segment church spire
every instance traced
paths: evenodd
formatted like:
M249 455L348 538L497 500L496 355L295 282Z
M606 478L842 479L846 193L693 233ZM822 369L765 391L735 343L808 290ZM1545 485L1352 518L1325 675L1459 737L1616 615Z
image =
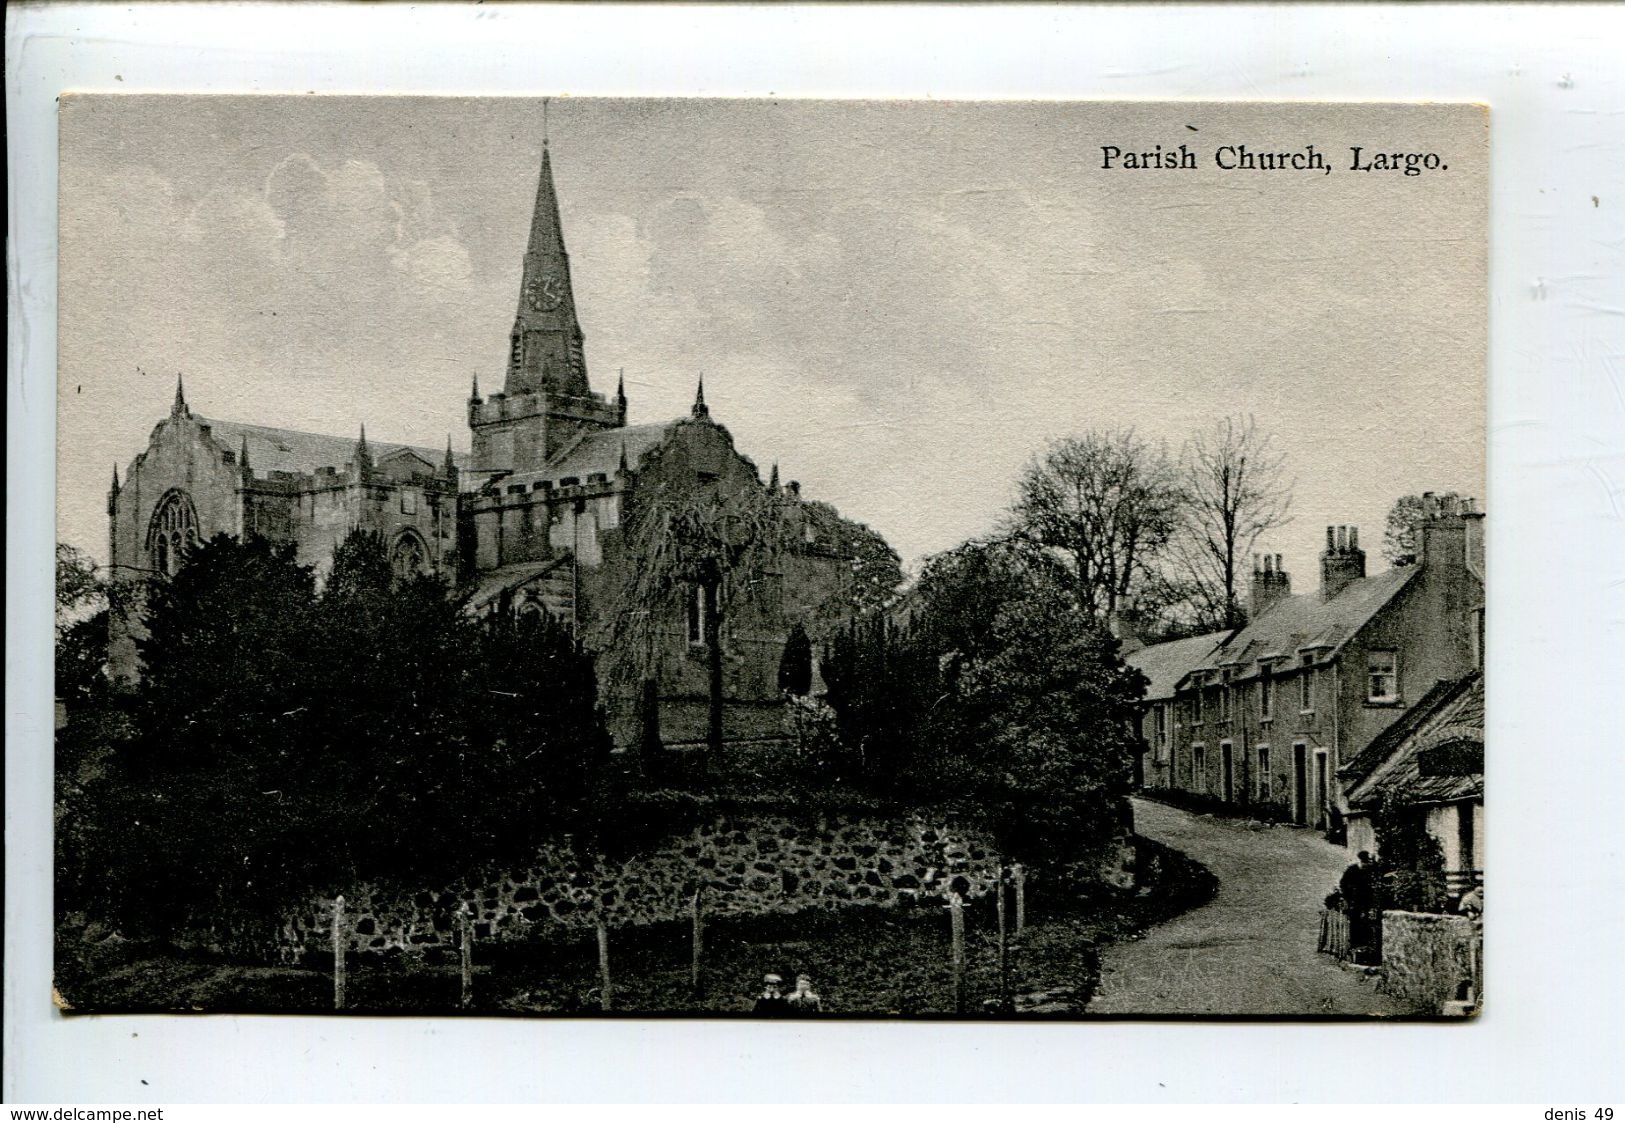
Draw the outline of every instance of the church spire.
M704 395L703 376L702 372L698 382L696 396L691 412L691 416L696 419L709 418L709 412Z
M116 517L118 498L121 488L116 461L113 468L112 483L108 496L107 511L110 518Z
M571 280L551 162L550 147L545 141L524 262L518 310L512 334L505 392L510 396L553 388L575 397L590 394L584 360L583 337L576 315Z
M171 413L171 417L191 416L189 408L184 397L183 376L178 372L176 390Z
M245 480L250 479L252 475L248 448L245 435L241 436L238 457L239 472Z

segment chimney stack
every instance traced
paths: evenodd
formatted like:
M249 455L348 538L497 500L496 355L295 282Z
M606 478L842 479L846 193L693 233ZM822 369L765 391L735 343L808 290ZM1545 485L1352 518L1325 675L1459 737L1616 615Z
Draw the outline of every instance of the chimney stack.
M1457 567L1478 565L1482 554L1482 513L1477 511L1475 501L1452 493L1440 495L1424 493L1424 518L1418 530L1417 539L1418 562L1425 565Z
M1321 557L1321 593L1324 599L1331 599L1343 590L1348 584L1365 576L1365 552L1358 547L1358 528L1345 526L1327 526L1327 548Z
M1255 553L1249 605L1249 619L1257 619L1281 600L1290 595L1290 580L1281 563L1281 555L1265 553L1261 557Z

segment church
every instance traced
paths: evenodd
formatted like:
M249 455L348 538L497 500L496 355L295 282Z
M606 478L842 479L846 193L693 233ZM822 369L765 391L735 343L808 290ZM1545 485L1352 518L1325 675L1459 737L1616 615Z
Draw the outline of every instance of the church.
M472 448L468 455L371 439L313 434L194 415L179 381L168 415L153 429L148 446L114 477L108 497L111 572L126 578L164 578L184 563L188 545L222 533L292 542L299 562L325 574L337 544L354 529L380 532L397 574L432 573L442 577L472 612L543 612L573 628L598 660L600 687L618 745L638 736L640 702L654 686L663 738L671 745L703 740L719 676L726 740L768 740L781 734L780 664L790 632L799 627L815 644L850 618L859 538L876 536L779 480L776 464L767 481L710 414L701 383L686 417L629 427L624 383L610 397L591 386L546 140L501 389L482 394L476 378L465 407ZM138 673L134 642L115 634L109 668L116 679Z

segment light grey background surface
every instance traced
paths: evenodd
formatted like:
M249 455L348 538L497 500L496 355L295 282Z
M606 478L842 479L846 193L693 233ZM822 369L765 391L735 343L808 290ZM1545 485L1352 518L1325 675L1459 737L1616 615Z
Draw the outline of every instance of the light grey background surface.
M1617 1006L1624 932L1617 805L1625 776L1603 717L1615 711L1624 606L1625 407L1621 232L1625 23L1618 8L1272 9L562 9L274 10L57 7L7 12L11 175L8 479L6 1100L75 1101L886 1098L915 1099L1584 1101L1619 1097ZM55 94L68 88L755 95L992 97L1481 99L1493 105L1490 437L1492 870L1488 1013L1474 1026L1084 1024L1075 1026L823 1025L255 1019L58 1018L49 1007L49 627L55 342Z

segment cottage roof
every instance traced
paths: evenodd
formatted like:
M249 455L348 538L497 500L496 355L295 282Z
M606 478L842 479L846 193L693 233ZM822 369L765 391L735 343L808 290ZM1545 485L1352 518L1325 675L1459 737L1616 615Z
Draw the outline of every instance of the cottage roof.
M1484 715L1482 673L1475 671L1458 679L1438 681L1404 716L1392 724L1338 774L1345 784L1351 807L1369 807L1385 797L1411 804L1445 802L1483 796L1482 742ZM1447 745L1477 745L1477 755L1448 752Z
M1372 576L1354 580L1329 599L1317 593L1286 596L1216 648L1194 670L1240 665L1237 677L1244 679L1255 673L1257 660L1270 657L1293 657L1301 650L1335 652L1420 573L1420 566L1395 567Z
M1218 645L1229 635L1229 631L1218 631L1197 636L1150 645L1139 649L1126 657L1126 662L1146 675L1150 682L1145 696L1148 701L1174 697L1179 682L1189 671L1201 664Z
M341 470L355 459L357 438L319 434L199 417L199 421L222 446L235 453L246 446L250 465L258 473L281 471L310 475L323 466ZM378 441L368 437L368 445L375 463L406 451L434 466L443 463L444 450ZM461 464L463 458L454 454L454 460Z
M658 423L589 432L563 449L537 475L552 479L574 477L584 480L595 472L613 476L620 466L623 446L627 465L635 470L646 453L664 442L676 422Z

